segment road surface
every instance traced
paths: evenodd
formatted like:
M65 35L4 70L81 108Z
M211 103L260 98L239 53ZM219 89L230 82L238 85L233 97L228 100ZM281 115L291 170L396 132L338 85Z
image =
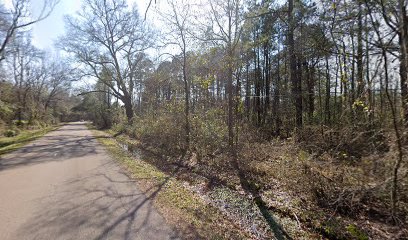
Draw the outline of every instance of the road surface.
M150 197L137 189L134 181L127 177L126 173L112 160L86 127L84 123L69 123L58 130L52 132L22 148L10 154L0 157L0 240L9 240L41 239L42 240L71 239L76 240L87 239L178 239L177 233L168 226L162 217L152 206Z

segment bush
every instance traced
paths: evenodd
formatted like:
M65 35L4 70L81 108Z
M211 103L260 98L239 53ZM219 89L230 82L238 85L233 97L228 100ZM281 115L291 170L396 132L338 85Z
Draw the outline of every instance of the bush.
M20 128L26 128L28 125L28 121L24 120L13 120L12 122L14 126L16 126Z
M192 146L199 156L213 155L217 151L227 147L228 129L224 119L223 119L218 116L223 116L222 111L216 110L212 110L208 111L201 114L196 114L191 117L191 134Z
M29 128L32 129L40 129L46 127L47 127L47 123L45 122L44 122L37 120L32 120L29 125L30 125Z
M168 154L175 153L179 153L183 149L185 132L184 127L183 114L170 113L167 112L156 115L148 115L141 117L136 117L130 127L126 129L127 134L153 146L158 147L162 150L167 151Z
M166 154L180 153L180 151L185 149L185 118L182 106L175 104L170 104L165 110L157 111L156 114L147 114L143 116L139 116L135 117L131 126L124 124L118 124L113 127L116 132L125 132L130 136L166 151ZM204 156L211 155L227 146L228 129L224 119L219 116L223 116L223 112L219 110L210 110L210 111L194 113L190 115L190 148L200 156Z
M300 143L305 149L314 154L320 155L327 153L336 159L354 161L359 160L363 157L372 155L374 153L383 154L389 152L390 148L388 140L383 129L367 129L360 127L344 127L340 129L332 129L325 127L306 127L299 131L296 136Z
M7 137L13 137L18 135L20 131L17 129L8 129L10 130L6 130L4 133L4 136Z

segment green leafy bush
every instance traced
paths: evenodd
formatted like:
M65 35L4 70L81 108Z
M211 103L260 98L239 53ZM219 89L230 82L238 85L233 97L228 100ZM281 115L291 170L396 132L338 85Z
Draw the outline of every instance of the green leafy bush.
M9 129L5 131L4 134L5 137L13 137L18 135L20 131L17 129Z
M42 121L36 120L32 120L29 125L30 129L39 129L47 127L47 123Z

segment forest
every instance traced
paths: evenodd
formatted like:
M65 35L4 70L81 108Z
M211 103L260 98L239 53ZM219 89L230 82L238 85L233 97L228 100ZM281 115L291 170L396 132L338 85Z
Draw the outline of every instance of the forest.
M13 137L27 130L38 129L64 122L86 120L113 136L130 151L141 149L159 157L149 162L164 172L173 174L210 200L254 239L408 239L408 223L408 3L404 0L151 0L146 10L125 0L84 0L77 14L65 16L65 34L56 41L57 55L38 49L32 42L30 27L52 12L54 2L45 1L43 11L37 18L29 15L28 0L15 0L12 9L0 3L0 129L5 137Z

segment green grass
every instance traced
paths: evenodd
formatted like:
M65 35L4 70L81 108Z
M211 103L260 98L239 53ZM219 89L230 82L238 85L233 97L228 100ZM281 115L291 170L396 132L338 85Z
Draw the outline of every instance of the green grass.
M187 189L183 186L183 182L163 172L151 165L141 159L137 159L121 148L117 141L107 133L98 130L92 129L93 133L104 146L112 157L128 170L132 178L136 180L139 189L146 192L146 197L151 197L156 206L168 222L179 230L185 239L246 239L250 238L248 234L237 227L233 222L229 220L216 208L206 203L195 193Z
M19 135L12 137L0 137L0 155L2 155L16 150L28 143L43 136L47 133L51 131L55 130L61 126L51 126L45 128L34 130L27 130L21 131Z

